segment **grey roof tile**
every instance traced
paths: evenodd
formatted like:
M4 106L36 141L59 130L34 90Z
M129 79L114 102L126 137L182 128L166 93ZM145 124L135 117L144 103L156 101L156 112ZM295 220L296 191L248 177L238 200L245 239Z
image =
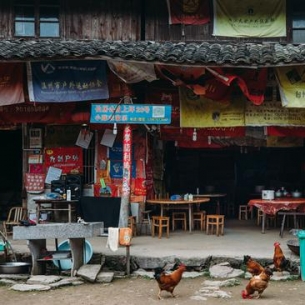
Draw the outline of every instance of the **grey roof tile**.
M186 43L182 42L176 43L168 41L164 42L142 41L132 41L128 42L118 41L86 40L21 40L0 40L0 60L4 61L60 59L87 58L85 57L125 60L165 63L167 64L214 65L248 66L279 65L305 63L305 44L294 45L292 44L268 43L228 43L194 42Z

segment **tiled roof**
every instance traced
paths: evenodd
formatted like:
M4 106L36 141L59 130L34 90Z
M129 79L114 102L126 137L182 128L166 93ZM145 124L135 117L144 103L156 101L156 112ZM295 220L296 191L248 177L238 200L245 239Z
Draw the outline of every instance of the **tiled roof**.
M140 41L134 42L88 40L0 40L0 60L5 61L17 61L70 59L77 58L93 58L114 59L169 64L199 65L214 66L218 66L222 65L231 66L277 66L281 65L305 63L305 44L295 45L291 44L269 43L241 43L237 44L227 43L212 43L208 42L196 43L184 43Z

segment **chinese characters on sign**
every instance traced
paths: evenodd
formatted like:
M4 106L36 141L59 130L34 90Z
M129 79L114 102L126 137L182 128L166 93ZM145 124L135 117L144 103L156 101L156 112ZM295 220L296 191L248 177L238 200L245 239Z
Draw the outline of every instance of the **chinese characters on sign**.
M273 102L265 102L259 107L256 106L247 101L245 113L245 122L246 126L304 126L305 118L305 109L297 108L289 108L281 107L281 101L277 101Z
M45 165L47 169L51 166L52 167L57 168L62 170L62 174L78 174L83 172L83 153L82 148L78 147L60 147L56 148L45 148Z
M90 123L112 123L139 124L171 124L171 106L167 105L127 104L120 105L118 104L91 104L91 112Z

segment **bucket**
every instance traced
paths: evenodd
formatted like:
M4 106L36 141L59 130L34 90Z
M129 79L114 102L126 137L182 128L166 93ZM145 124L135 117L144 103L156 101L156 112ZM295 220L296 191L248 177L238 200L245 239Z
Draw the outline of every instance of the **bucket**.
M305 232L304 230L300 230L298 233L299 242L300 248L300 259L301 277L302 281L305 281Z
M125 246L130 246L131 242L132 234L132 229L130 228L120 228L119 233L119 241L120 245Z

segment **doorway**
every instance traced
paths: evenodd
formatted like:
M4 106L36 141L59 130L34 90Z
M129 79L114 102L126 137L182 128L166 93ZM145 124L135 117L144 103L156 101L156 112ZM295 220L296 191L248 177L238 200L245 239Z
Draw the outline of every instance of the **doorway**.
M0 176L0 219L2 220L6 219L10 207L18 205L22 205L22 129L17 129L15 130L0 130L0 142L2 143L0 151L0 169L1 167Z

